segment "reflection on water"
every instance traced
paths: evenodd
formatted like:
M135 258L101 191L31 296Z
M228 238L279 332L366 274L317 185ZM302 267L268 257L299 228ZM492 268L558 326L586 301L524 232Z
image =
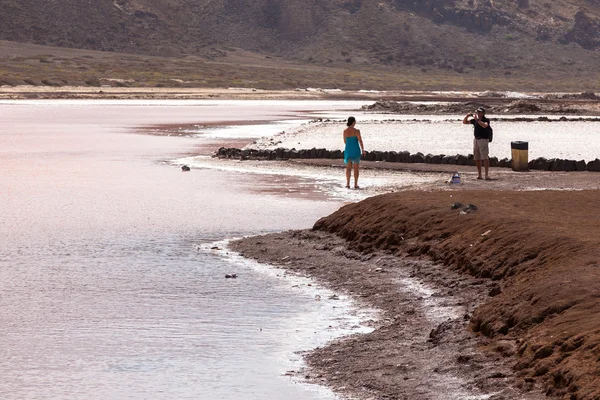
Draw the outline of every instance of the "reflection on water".
M198 249L199 244L225 238L285 229L310 227L316 219L339 208L339 202L258 194L246 189L257 184L244 174L210 170L196 170L186 173L161 161L190 153L199 139L124 134L123 126L147 123L189 122L249 112L245 106L227 110L211 107L125 107L45 103L4 106L0 132L0 334L4 342L0 350L0 397L4 399L88 399L92 398L139 399L263 399L272 398L317 399L331 395L306 389L279 375L287 370L291 353L312 346L308 332L326 330L330 322L309 294L291 291L288 283ZM266 120L275 111L258 108L253 112ZM236 281L223 278L230 271L240 276Z
M296 399L304 394L279 376L286 356L296 345L296 331L309 325L320 330L326 328L325 321L315 322L311 315L317 313L308 295L291 293L288 286L243 265L232 265L222 258L198 250L183 238L157 238L154 242L117 237L102 243L74 242L53 246L53 255L40 250L14 259L2 268L2 345L0 364L3 379L0 388L3 398L165 398L226 398L272 398L278 393L286 393ZM224 274L234 268L239 277L235 280L224 279Z

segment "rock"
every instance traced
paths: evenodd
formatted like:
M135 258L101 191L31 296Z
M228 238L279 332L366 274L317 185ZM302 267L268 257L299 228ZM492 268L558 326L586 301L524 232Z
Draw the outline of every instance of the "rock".
M528 165L529 168L535 170L541 170L545 171L549 170L549 169L551 165L551 161L547 160L546 158L540 157L536 159L529 162Z
M569 172L577 171L577 161L573 160L565 160L564 165L564 169L562 170Z
M424 155L421 153L419 152L411 156L413 164L414 163L424 163Z
M489 292L488 294L490 297L494 297L502 293L500 286L495 285L497 286L492 287Z
M364 156L364 159L367 161L375 161L376 156L375 152L371 151L367 151Z
M453 210L465 207L464 204L463 204L459 202L456 202L451 205L451 209Z
M457 358L457 362L463 364L469 362L471 359L471 357L467 355L459 355Z
M257 153L257 157L263 159L268 159L270 155L270 150L262 149L260 149Z
M537 112L541 110L540 106L536 104L522 100L518 100L509 104L507 107L508 111L515 113L533 113Z
M587 15L581 10L575 14L574 18L575 22L571 30L567 31L561 39L559 40L564 43L569 43L574 42L582 46L584 49L591 50L595 49L600 44L600 40L598 40L598 34L599 24Z
M472 213L477 211L478 209L479 208L475 205L473 204L469 204L462 210L466 213Z
M389 151L391 152L386 152L385 157L385 161L388 162L397 162L398 153L395 151Z
M595 160L588 162L586 167L587 171L600 172L600 161L599 159L595 159Z
M447 164L451 164L456 165L457 163L457 156L446 156L442 159L442 163Z
M556 158L558 159L553 159L553 161L550 167L550 170L553 171L564 171L564 168L565 160Z
M227 274L226 273L225 278L230 279L236 279L238 277L237 274Z
M457 164L460 165L469 165L469 160L467 156L462 155L458 155L457 158ZM496 166L497 164L497 159L496 157L492 157L491 159L490 157L490 166L492 166L492 160L495 160L495 162L493 166Z
M411 163L412 161L412 159L409 151L403 151L399 153L400 158L400 162L407 163Z
M185 171L189 171L191 170L189 166L185 165L184 164L181 168L181 170L185 172Z
M451 334L452 326L452 321L447 321L441 323L435 328L430 331L428 342L432 343L435 345L439 344L444 338L446 335Z

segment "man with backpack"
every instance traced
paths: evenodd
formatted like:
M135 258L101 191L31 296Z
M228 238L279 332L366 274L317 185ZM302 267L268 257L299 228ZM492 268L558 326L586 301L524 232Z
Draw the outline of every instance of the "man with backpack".
M478 179L492 180L489 176L489 144L492 138L492 129L489 123L489 119L485 117L485 110L483 107L479 107L476 111L476 113L468 113L463 120L463 124L470 124L474 125L474 139L473 152L478 172ZM482 177L482 160L485 171L485 178Z

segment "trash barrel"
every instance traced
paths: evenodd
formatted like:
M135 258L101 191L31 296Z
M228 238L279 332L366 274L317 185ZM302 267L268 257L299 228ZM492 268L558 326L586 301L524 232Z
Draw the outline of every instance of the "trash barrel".
M511 142L512 162L512 167L513 171L528 171L528 142L520 141Z

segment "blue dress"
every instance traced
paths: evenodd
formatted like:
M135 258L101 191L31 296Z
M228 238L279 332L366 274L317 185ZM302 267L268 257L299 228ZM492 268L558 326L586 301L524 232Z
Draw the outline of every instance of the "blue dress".
M345 148L344 153L344 163L352 162L353 163L359 163L361 156L361 149L359 145L358 138L357 136L351 136L346 138Z

